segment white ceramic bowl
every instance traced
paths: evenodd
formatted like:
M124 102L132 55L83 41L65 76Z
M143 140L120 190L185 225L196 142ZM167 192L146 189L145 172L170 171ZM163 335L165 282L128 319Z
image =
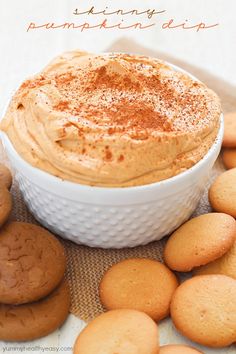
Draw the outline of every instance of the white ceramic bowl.
M31 212L40 223L53 232L76 243L94 247L113 248L133 247L139 245L143 245L155 240L159 240L171 232L188 219L195 209L199 201L213 165L220 151L223 135L223 114L220 119L220 128L216 140L204 158L191 168L176 176L159 182L142 186L121 188L105 188L82 185L63 180L32 166L23 159L16 151L5 133L1 132L2 141L11 164L15 172L15 177L19 184L23 197ZM174 67L178 70L184 70Z

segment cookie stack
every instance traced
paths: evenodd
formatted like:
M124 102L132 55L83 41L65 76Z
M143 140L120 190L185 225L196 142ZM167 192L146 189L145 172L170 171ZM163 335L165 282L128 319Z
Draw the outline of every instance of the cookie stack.
M41 227L31 224L20 222L11 222L5 223L10 213L12 205L12 200L11 195L7 188L10 188L12 179L9 170L1 164L0 169L0 195L1 199L0 210L0 225L2 226L0 230L0 340L13 341L23 341L30 340L44 336L52 332L62 324L68 315L70 303L70 299L68 286L65 280L63 279L66 266L66 259L63 246L51 233Z

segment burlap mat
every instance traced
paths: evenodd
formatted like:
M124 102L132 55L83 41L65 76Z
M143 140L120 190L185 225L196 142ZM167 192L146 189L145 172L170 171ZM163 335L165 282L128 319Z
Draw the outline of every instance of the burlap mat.
M122 259L133 257L148 257L162 261L162 252L165 240L154 242L148 245L131 249L113 250L107 250L91 248L77 245L71 242L63 240L67 256L67 271L66 276L69 282L72 301L71 312L86 321L88 321L103 311L98 295L98 288L99 282L105 270L113 264ZM218 93L222 100L224 112L236 110L236 89L228 84L203 71L161 53L153 52L142 47L131 41L124 39L115 43L109 50L139 53L161 58L180 66L195 75ZM37 223L33 217L29 212L23 201L16 182L12 185L12 192L14 200L14 207L11 217L12 220L24 221ZM204 194L194 215L202 214L211 211L207 196L208 184ZM220 157L212 170L211 181L224 170ZM7 163L3 151L1 151L1 160Z

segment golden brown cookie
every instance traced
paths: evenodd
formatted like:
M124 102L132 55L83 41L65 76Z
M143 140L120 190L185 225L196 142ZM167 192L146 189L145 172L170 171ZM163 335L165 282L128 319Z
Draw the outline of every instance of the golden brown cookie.
M229 215L221 213L212 213L199 216L190 220L185 223L172 234L166 244L164 251L164 259L168 267L176 271L180 271L184 272L192 270L195 267L209 263L220 257L228 251L232 246L235 240L236 234L236 221Z
M171 317L176 328L185 336L191 340L203 345L211 347L224 347L230 345L236 341L236 280L223 275L204 275L194 277L186 281L178 287L172 299L171 306Z
M182 345L175 344L171 345L167 345L160 347L160 349L159 354L203 354L203 353L194 348L188 346Z
M234 149L224 149L224 150L222 154L222 159L224 164L227 169L231 169L236 167L236 148Z
M119 309L133 309L145 312L147 314L156 321L161 320L169 314L169 309L171 298L178 285L178 282L175 276L166 266L159 262L154 260L141 258L133 258L124 260L112 266L104 275L100 284L99 291L101 302L104 306L106 308L110 310Z
M12 198L10 193L6 187L2 185L0 185L0 226L2 226L7 220L9 216L12 209Z
M0 304L0 339L7 341L28 341L48 335L62 325L69 313L70 301L69 289L67 284L64 280L50 295L36 302L17 306L11 305Z
M230 215L236 218L236 167L225 172L218 176L212 185L209 190L209 200L212 207L215 211L222 212Z
M12 184L12 176L10 170L4 165L0 163L0 185L4 185L7 189L10 189Z
M133 310L126 310L117 310L109 311L99 316L89 323L82 332L78 336L74 346L73 354L96 354L101 353L106 354L110 353L125 354L159 354L159 344L158 327L152 319L144 313Z
M226 275L235 279L236 281L236 242L235 240L234 244L228 252L222 257L204 266L195 269L194 273L197 275L212 274L221 274Z
M231 112L224 115L224 131L223 144L221 144L225 147L236 147L236 112Z
M64 249L60 242L49 232L41 227L31 224L20 222L12 222L5 225L0 231L0 302L8 304L20 304L35 301L49 294L61 281L65 272L66 261Z

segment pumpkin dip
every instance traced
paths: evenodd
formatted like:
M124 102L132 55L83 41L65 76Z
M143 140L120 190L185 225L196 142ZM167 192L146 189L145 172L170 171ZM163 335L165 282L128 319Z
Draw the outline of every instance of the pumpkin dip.
M98 55L77 51L63 54L52 61L45 69L22 84L12 99L6 114L1 123L1 129L6 132L17 152L33 166L48 172L63 179L86 185L110 187L122 187L148 184L172 177L193 166L205 155L213 143L218 132L221 107L217 95L202 83L195 80L186 74L175 70L165 63L159 60L143 56L112 53Z

